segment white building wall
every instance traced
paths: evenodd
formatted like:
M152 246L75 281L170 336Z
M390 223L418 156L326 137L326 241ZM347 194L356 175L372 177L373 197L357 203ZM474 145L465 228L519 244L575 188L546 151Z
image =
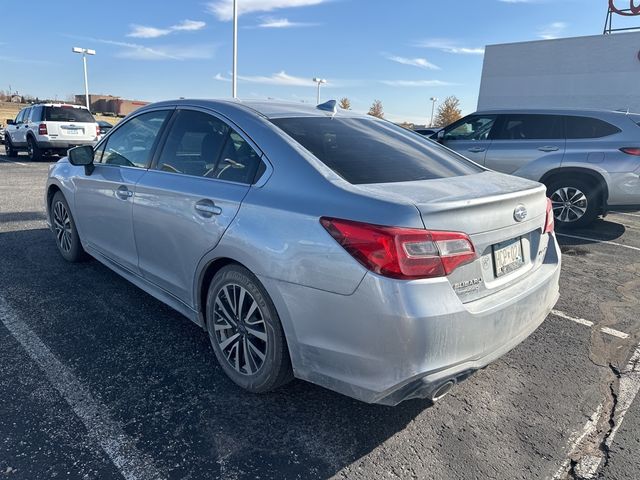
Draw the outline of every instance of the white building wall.
M583 108L640 111L640 32L610 34L486 46L478 105L478 109L505 108Z

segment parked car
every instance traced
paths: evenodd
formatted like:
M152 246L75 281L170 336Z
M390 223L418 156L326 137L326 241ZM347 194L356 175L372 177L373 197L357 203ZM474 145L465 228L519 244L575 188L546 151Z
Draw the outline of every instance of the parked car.
M437 128L415 128L413 131L427 137L431 137L436 134L441 129Z
M551 199L557 224L566 227L579 227L587 225L599 215L605 215L610 207L640 206L640 115L609 111L563 110L501 110L476 112L447 127L437 135L443 144L476 162L493 170L543 182Z
M5 128L3 124L0 124L0 144L4 144L5 132Z
M98 132L99 136L106 135L113 127L114 126L110 123L105 121L97 121L98 126L99 128Z
M76 147L50 168L46 188L47 215L61 255L72 263L83 258L85 252L207 330L215 354L224 372L237 384L253 393L272 390L295 376L364 401L392 405L409 398L439 399L454 385L516 346L540 325L558 298L560 251L553 232L553 217L543 184L493 172L389 122L335 108L335 100L316 107L299 104L229 101L175 100L143 107L121 122L95 146Z
M82 145L90 145L96 142L98 135L98 125L89 110L85 107L75 105L46 103L34 105L22 109L15 118L7 120L7 127L4 135L6 155L10 157L16 157L19 151L27 151L30 160L38 160L44 155L65 155L69 148Z

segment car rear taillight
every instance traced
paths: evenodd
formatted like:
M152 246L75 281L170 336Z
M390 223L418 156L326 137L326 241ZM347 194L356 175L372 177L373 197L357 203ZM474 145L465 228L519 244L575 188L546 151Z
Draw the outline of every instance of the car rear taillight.
M620 148L620 151L626 154L637 156L640 156L640 148L638 147L622 147L624 148Z
M38 127L38 134L41 135L47 135L48 133L47 129L47 125L44 123L40 123Z
M553 210L552 201L547 197L546 216L544 229L543 234L554 232L554 214Z
M375 273L392 278L401 279L431 278L448 275L460 266L472 262L476 257L475 249L469 237L464 233L382 226L353 221L322 217L320 222L332 237L361 264Z

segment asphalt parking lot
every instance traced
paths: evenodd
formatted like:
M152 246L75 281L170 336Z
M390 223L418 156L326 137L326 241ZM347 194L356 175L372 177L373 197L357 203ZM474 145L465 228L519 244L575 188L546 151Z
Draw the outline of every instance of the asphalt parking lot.
M206 334L195 325L95 261L72 265L62 260L44 220L43 191L49 162L29 163L23 155L13 160L0 156L0 478L21 479L147 479L344 478L505 479L572 478L635 479L640 471L640 400L636 399L640 381L640 212L613 213L586 229L559 235L564 253L560 301L542 326L519 347L460 385L433 407L425 401L408 401L396 407L370 406L299 380L272 394L256 396L243 393L223 374L213 355Z

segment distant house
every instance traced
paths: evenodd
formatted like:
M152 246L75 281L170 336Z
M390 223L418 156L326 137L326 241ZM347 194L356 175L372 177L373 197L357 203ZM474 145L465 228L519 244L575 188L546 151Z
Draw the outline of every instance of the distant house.
M23 103L23 97L19 95L11 95L10 99L8 100L12 103Z

